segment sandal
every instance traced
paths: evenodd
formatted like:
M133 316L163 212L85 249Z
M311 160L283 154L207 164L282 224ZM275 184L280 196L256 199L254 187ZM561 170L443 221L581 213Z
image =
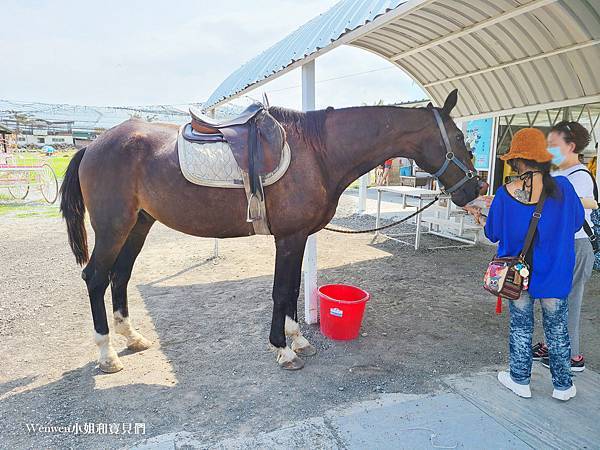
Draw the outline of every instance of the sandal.
M543 358L547 358L548 356L548 348L545 343L541 342L539 342L532 347L532 352L533 360L540 360Z

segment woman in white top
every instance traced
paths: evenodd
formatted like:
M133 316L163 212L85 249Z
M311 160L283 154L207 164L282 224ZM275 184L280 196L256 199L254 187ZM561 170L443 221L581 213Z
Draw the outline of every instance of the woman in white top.
M597 195L594 179L586 167L580 161L580 154L589 145L590 139L589 133L581 124L574 122L562 121L551 128L547 138L549 152L553 154L553 164L559 168L552 175L557 176L564 176L568 178L582 202L585 209L585 219L592 230L591 211L598 208L596 197ZM575 235L576 262L573 277L573 284L568 299L568 327L571 344L571 371L583 371L585 367L585 362L580 350L580 315L585 285L591 276L594 263L594 252L588 235L582 227ZM547 348L544 343L538 343L533 348L534 359L541 359L544 366L549 367Z

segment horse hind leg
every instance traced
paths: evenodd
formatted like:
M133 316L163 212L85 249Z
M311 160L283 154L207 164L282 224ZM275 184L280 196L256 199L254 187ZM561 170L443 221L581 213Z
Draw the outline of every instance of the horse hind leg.
M125 337L127 341L127 348L132 351L136 352L145 350L151 346L152 342L133 329L129 315L128 307L127 288L135 261L143 246L148 233L155 221L156 220L144 211L140 211L135 225L129 234L126 241L118 255L111 271L110 278L115 332Z
M104 301L104 295L109 284L110 271L123 245L128 234L135 222L135 215L123 214L123 220L117 221L112 221L107 216L106 221L93 223L96 234L94 249L89 262L81 274L86 283L89 295L95 334L95 342L99 349L99 367L103 372L112 373L120 371L123 366L111 342Z
M117 243L109 241L96 234L96 242L89 262L81 274L86 283L89 296L95 333L95 342L99 349L99 366L102 371L108 373L112 373L120 371L123 367L111 343L104 301L104 295L109 283L109 270L119 250Z

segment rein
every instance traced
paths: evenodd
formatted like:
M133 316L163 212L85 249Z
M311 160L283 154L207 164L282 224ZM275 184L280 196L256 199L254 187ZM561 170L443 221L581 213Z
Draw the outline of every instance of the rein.
M368 229L364 230L345 230L329 227L327 226L323 228L329 231L347 234L357 234L368 233L377 231L389 228L400 224L405 222L419 214L433 205L439 198L438 194L431 202L419 209L414 212L405 218L387 225L375 228Z

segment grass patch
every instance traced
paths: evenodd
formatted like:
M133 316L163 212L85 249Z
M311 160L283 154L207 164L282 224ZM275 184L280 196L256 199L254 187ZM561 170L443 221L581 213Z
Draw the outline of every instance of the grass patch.
M31 152L15 153L15 161L17 165L35 165L48 164L54 171L59 179L63 178L69 163L76 150L69 150L71 151L58 152L51 156L46 156L43 154L35 152Z
M15 201L4 203L5 204L0 203L0 217L18 218L43 217L51 218L60 216L60 211L57 204L53 205L41 204L37 202L33 202L19 203Z
M7 170L0 169L0 216L10 215L13 217L29 217L33 216L54 217L59 215L56 205L49 205L42 199L38 199L39 195L39 187L30 186L29 192L25 200L15 200L10 194L7 188L1 186L7 184L7 181L16 179L14 178L19 176ZM46 164L50 166L54 171L59 182L59 186L73 155L75 154L76 150L57 152L51 156L47 156L38 152L24 152L14 153L13 156L9 161L9 165L24 166L40 166ZM36 181L36 174L32 171L29 175L31 184Z
M53 209L38 210L34 210L26 212L23 212L15 214L16 219L17 218L43 217L52 218L59 217L60 213L58 208L51 208Z

